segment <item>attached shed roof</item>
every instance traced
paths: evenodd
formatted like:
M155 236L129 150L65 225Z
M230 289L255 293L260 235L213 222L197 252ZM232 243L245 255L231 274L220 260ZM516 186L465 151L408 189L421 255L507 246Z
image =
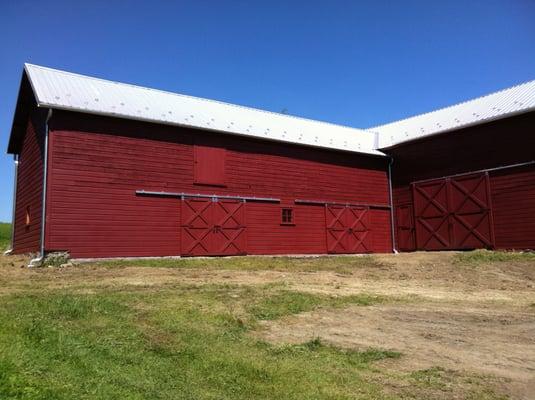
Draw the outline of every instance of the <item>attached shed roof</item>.
M384 149L429 136L488 122L535 110L535 80L525 83L478 98L445 108L368 129L370 132L378 133L378 149Z
M376 155L384 155L376 149L376 134L368 131L235 105L221 102L95 78L30 64L25 64L25 73L30 83L38 106L49 108L75 111L171 125L190 127L283 142ZM13 151L10 140L9 152Z

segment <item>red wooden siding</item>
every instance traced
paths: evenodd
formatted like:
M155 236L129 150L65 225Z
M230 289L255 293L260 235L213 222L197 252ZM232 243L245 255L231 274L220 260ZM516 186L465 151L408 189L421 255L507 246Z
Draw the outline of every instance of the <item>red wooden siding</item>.
M281 198L281 204L252 202L246 204L247 252L251 254L326 253L324 206L294 205L294 199L323 199L331 201L371 204L388 204L386 160L374 157L302 147L164 126L80 114L56 112L51 123L46 250L70 250L75 257L140 256L179 255L184 244L180 237L183 222L180 199L135 195L136 190L197 193ZM196 185L194 170L194 145L225 149L225 186ZM370 213L373 229L373 251L390 251L389 211L372 209ZM281 205L294 207L295 225L281 225ZM222 137L224 147L219 146Z
M40 247L42 209L42 193L44 150L44 120L41 112L35 110L32 114L28 121L21 152L19 156L19 161L17 181L17 199L15 207L14 236L14 253L18 254L32 252L38 252ZM29 214L29 224L26 223L27 213Z
M535 136L532 129L535 124L535 112L530 113L450 132L401 145L386 151L396 159L393 168L393 179L394 187L404 186L416 181L436 178L512 164L530 161L534 160Z
M493 205L494 228L496 248L503 249L535 249L535 166L491 172L490 177L491 194Z
M535 136L532 131L535 120L535 112L522 115L428 138L399 146L388 151L395 159L393 174L393 201L396 212L397 247L401 250L453 248L492 247L488 244L493 241L496 248L507 249L535 249L535 179L534 166L515 168L489 172L487 194L475 181L466 185L473 186L477 200L473 201L462 191L464 179L470 179L469 174L451 178L460 184L461 190L456 186L453 191L460 207L466 209L464 220L471 219L466 226L456 223L457 236L462 237L469 233L465 243L452 243L440 246L435 241L429 246L420 245L411 248L414 238L407 219L402 214L407 212L407 207L413 207L413 201L421 201L411 193L411 184L416 181L445 177L514 164L534 161ZM482 237L470 233L470 227L476 225L480 226L476 230ZM418 205L414 204L413 216L418 214ZM491 208L491 213L485 213L487 208ZM448 215L455 211L447 210Z

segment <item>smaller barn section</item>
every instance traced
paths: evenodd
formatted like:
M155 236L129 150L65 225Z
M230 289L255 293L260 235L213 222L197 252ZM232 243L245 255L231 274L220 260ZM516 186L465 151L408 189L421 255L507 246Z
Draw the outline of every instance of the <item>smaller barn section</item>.
M480 248L495 249L535 249L535 136L532 131L535 124L535 82L528 83L441 110L374 128L382 139L382 150L394 159L392 178L395 212L397 246L401 251L424 250L456 250Z
M19 175L16 191L14 253L68 251L74 257L177 256L219 256L253 254L348 254L392 251L390 200L387 157L375 149L376 135L366 131L107 81L26 64L17 111L9 151L17 156Z

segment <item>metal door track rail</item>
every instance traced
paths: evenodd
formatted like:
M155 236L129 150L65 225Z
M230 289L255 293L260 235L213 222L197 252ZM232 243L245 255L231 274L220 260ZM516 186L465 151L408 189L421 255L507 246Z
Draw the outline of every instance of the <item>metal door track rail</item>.
M411 182L411 184L420 183L448 178L452 178L464 176L481 173L487 173L502 170L521 167L526 166L533 165L535 164L535 160L526 162L501 166L492 168L478 170L450 175L438 177L439 178L430 178Z
M235 196L223 195L211 194L189 193L179 192L181 193L158 191L154 191L136 190L137 195L157 196L168 197L191 198L200 198L223 199L230 199L247 201L270 202L280 203L280 199L276 198L253 197L243 196Z
M386 204L374 204L354 203L350 203L336 202L324 200L313 200L298 199L294 200L295 205L296 204L324 205L334 205L345 206L366 207L378 209L391 209L390 205Z

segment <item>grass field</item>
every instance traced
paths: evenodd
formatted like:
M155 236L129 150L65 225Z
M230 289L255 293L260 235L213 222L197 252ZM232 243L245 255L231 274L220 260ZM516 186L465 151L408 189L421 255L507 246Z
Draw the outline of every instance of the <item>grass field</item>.
M508 315L520 311L528 316L535 315L529 305L535 299L522 288L527 278L516 278L510 292L514 296L514 309L488 298L505 275L501 273L499 280L483 279L486 270L501 271L505 268L503 260L490 266L461 260L461 255L449 255L446 262L415 257L411 258L372 257L270 258L233 258L221 259L117 261L66 268L24 269L25 259L18 257L0 257L0 399L413 399L508 399L507 380L478 370L458 369L445 358L431 355L431 361L422 358L426 341L433 340L431 333L422 334L421 352L396 345L405 339L402 324L397 332L396 321L417 325L435 318L428 310L438 307L447 324L438 324L443 336L451 324L453 335L460 333L455 322L459 317L446 311L453 305L460 310L455 289L451 285L451 298L440 300L437 294L450 292L442 275L461 274L458 285L472 287L472 297L461 291L461 295L471 311L491 304L493 310L503 306ZM358 343L359 338L368 335L380 312L393 309L393 339ZM412 314L404 321L405 312L420 308L427 311L423 319ZM371 332L381 333L390 328L386 326ZM444 344L444 354L455 357ZM529 272L522 259L519 268ZM372 315L368 321L354 319ZM486 341L482 333L477 343ZM474 297L480 289L484 296ZM463 316L464 325L472 323ZM493 316L483 311L487 320ZM328 330L338 324L338 331Z
M11 225L10 223L6 223L0 222L0 252L2 252L7 249L10 245L11 239Z

